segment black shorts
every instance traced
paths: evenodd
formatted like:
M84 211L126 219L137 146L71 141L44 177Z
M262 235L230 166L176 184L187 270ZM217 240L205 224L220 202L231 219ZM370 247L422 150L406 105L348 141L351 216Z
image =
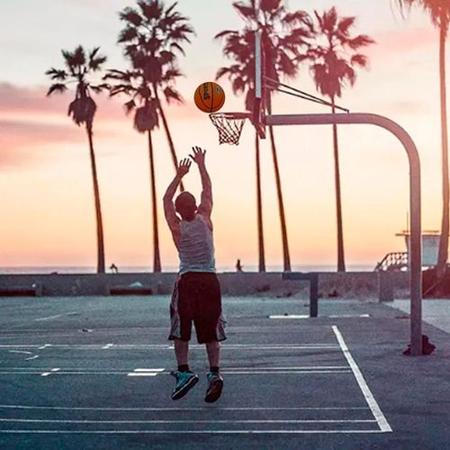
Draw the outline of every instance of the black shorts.
M203 272L189 272L182 275L175 284L170 307L171 327L169 340L179 339L185 341L189 341L191 337L192 323L194 323L198 342L205 343L226 340L224 329L225 322L222 315L220 284L215 273Z

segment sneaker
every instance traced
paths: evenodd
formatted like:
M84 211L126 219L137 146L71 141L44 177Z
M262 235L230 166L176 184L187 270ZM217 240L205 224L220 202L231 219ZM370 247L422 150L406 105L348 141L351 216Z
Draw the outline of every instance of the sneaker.
M218 400L221 395L222 390L223 386L223 380L222 376L218 373L210 372L207 374L208 386L205 398L205 402L212 403Z
M199 380L198 375L190 371L185 372L175 371L170 374L176 378L176 384L174 389L171 395L172 400L177 400L183 397Z

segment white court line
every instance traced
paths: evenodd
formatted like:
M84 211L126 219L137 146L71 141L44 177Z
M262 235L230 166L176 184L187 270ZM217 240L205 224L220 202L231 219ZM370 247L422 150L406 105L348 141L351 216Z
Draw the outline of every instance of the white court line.
M77 313L75 312L70 312L68 313L63 313L55 315L43 317L41 318L37 318L33 320L37 321L45 321L54 319L59 318L66 315L72 315Z
M61 370L60 368L54 368L49 371L50 372L45 372L41 373L41 376L47 376L57 372Z
M222 370L222 373L228 375L263 375L272 374L281 375L288 374L308 375L315 374L345 374L352 373L351 369L346 370L295 370L273 371L232 371ZM124 370L113 371L109 370L73 370L61 369L58 373L58 375L89 375L93 376L100 375L116 375L139 376L155 376L159 374L164 375L170 375L170 372L128 372ZM0 370L0 375L36 375L47 376L53 373L51 372L42 372L42 369L31 369L28 371L22 370L18 371L8 370Z
M158 375L158 373L150 373L134 372L130 372L132 373L128 373L127 376L134 377L154 377Z
M31 357L25 359L26 361L31 360L33 360L39 358L39 355L35 355Z
M311 370L318 369L322 370L329 369L350 369L350 366L346 365L341 366L284 366L262 367L227 367L222 370L264 370L268 371L275 370L273 371L280 370L290 370L288 369L297 370Z
M392 429L378 404L368 386L358 366L352 356L344 340L342 335L337 326L333 325L332 327L344 355L351 368L361 390L374 416L378 423L381 432L392 432Z
M0 418L0 422L29 423L82 424L190 424L194 423L209 424L250 423L260 424L275 423L280 424L315 423L376 423L377 421L373 419L362 420L344 419L298 419L276 420L266 419L260 420L256 419L244 420L239 419L235 420L99 420L43 419L28 419L6 418Z
M50 345L52 344L45 344L37 348L40 349L44 349L52 346Z
M210 407L155 407L80 407L50 406L13 405L8 405L0 404L0 409L14 409L37 410L62 410L85 411L160 411L211 411ZM306 406L302 407L214 407L214 411L220 410L221 411L290 411L313 410L367 410L371 408L364 406L330 407L309 407Z
M9 353L15 353L24 354L28 354L32 355L34 353L27 351L23 351L13 350L9 350Z
M111 348L114 344L113 343L109 343L102 347L102 349L107 349Z
M138 368L134 369L134 372L162 372L166 369L162 368Z
M373 434L382 433L382 430L296 430L213 430L187 430L183 431L179 430L121 430L77 430L29 430L6 429L0 430L0 434L85 434L96 434L110 435L131 434L161 434L165 435L170 434L251 434L365 434L369 433Z
M312 316L306 315L269 315L270 320L271 319L310 319L311 317ZM368 318L371 316L368 314L354 314L356 315L348 314L345 314L341 315L337 315L319 316L322 318Z

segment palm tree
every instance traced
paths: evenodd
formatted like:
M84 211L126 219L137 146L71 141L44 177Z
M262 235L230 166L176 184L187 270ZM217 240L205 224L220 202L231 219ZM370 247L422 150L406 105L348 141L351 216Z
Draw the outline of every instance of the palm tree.
M173 101L180 103L184 102L182 96L175 88L176 79L183 75L177 66L177 54L185 54L182 44L191 42L189 36L193 34L195 30L188 24L188 19L175 10L177 2L167 8L162 0L139 0L136 8L126 7L120 14L120 19L125 25L119 36L118 42L124 46L126 57L130 59L134 68L142 69L147 80L152 87L158 111L163 123L169 146L175 170L177 169L178 161L175 148L165 112L160 100L161 94L169 105ZM182 182L179 189L184 190Z
M45 73L55 82L50 87L47 93L47 96L57 93L64 93L68 88L68 83L75 83L75 99L70 103L68 113L78 126L84 125L87 133L89 145L91 166L93 182L96 218L97 244L97 273L105 273L105 259L103 225L99 188L95 156L93 142L93 123L97 107L90 93L99 93L107 87L103 84L92 84L89 78L92 74L100 71L107 58L99 54L99 47L93 49L91 52L87 53L82 46L78 46L73 52L62 50L65 65L64 69L52 68Z
M124 94L129 97L128 101L124 104L127 115L134 111L134 128L141 133L147 133L150 167L151 196L152 202L153 244L153 272L161 272L161 267L157 213L156 186L154 155L152 132L159 125L158 108L158 102L156 98L152 96L152 83L147 80L142 69L137 69L122 71L114 69L110 69L103 79L108 80L112 80L116 83L109 86L110 90L110 96L114 96L120 94Z
M367 68L368 60L366 56L357 52L362 48L374 43L373 39L366 35L351 36L350 32L355 23L356 17L339 17L335 6L321 15L316 11L314 12L316 20L314 26L314 33L317 43L313 44L309 50L307 57L311 62L310 68L317 88L320 93L330 98L332 106L332 113L335 114L335 99L342 96L342 88L347 85L353 86L356 80L356 68ZM345 271L344 241L343 232L340 173L337 125L333 124L333 133L336 205L337 221L337 271Z
M255 0L248 0L248 2L234 2L233 6L245 21L246 25L243 31L226 30L216 35L216 38L225 38L224 54L237 62L229 66L218 70L217 78L226 75L231 79L234 92L246 92L246 103L247 109L252 110L251 104L254 97L254 33L258 31L261 35L261 44L264 56L262 66L263 75L276 83L283 77L292 78L297 76L302 47L307 46L307 41L310 36L310 20L308 14L303 11L289 12L283 4L282 0L262 0L258 7ZM284 271L291 271L291 266L284 205L278 159L273 128L269 126L269 131L274 169L279 210L282 239ZM257 136L255 140L257 172L257 190L260 267L262 267L261 258L263 251L262 241L261 194L259 171L259 140ZM264 95L264 99L269 115L272 111L272 89L266 88Z
M442 206L441 229L437 266L437 273L439 278L445 274L448 257L449 231L449 184L448 139L447 104L446 77L446 41L448 34L450 22L450 2L447 0L397 0L401 8L406 7L418 6L425 10L430 16L434 25L439 29L439 65L440 87L441 126L442 166L442 198L443 202Z

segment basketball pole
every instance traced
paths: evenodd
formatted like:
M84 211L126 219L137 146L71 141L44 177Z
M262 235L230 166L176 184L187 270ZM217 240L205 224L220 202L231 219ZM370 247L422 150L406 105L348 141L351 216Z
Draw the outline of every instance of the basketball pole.
M269 115L265 117L264 125L271 126L298 125L356 124L371 124L386 129L397 137L402 144L407 153L409 165L410 200L410 230L411 234L410 241L409 264L410 286L410 335L411 355L416 356L423 354L422 343L422 259L421 214L421 177L420 160L416 145L408 133L397 123L386 117L369 113L350 113L348 114L303 114L281 115Z

